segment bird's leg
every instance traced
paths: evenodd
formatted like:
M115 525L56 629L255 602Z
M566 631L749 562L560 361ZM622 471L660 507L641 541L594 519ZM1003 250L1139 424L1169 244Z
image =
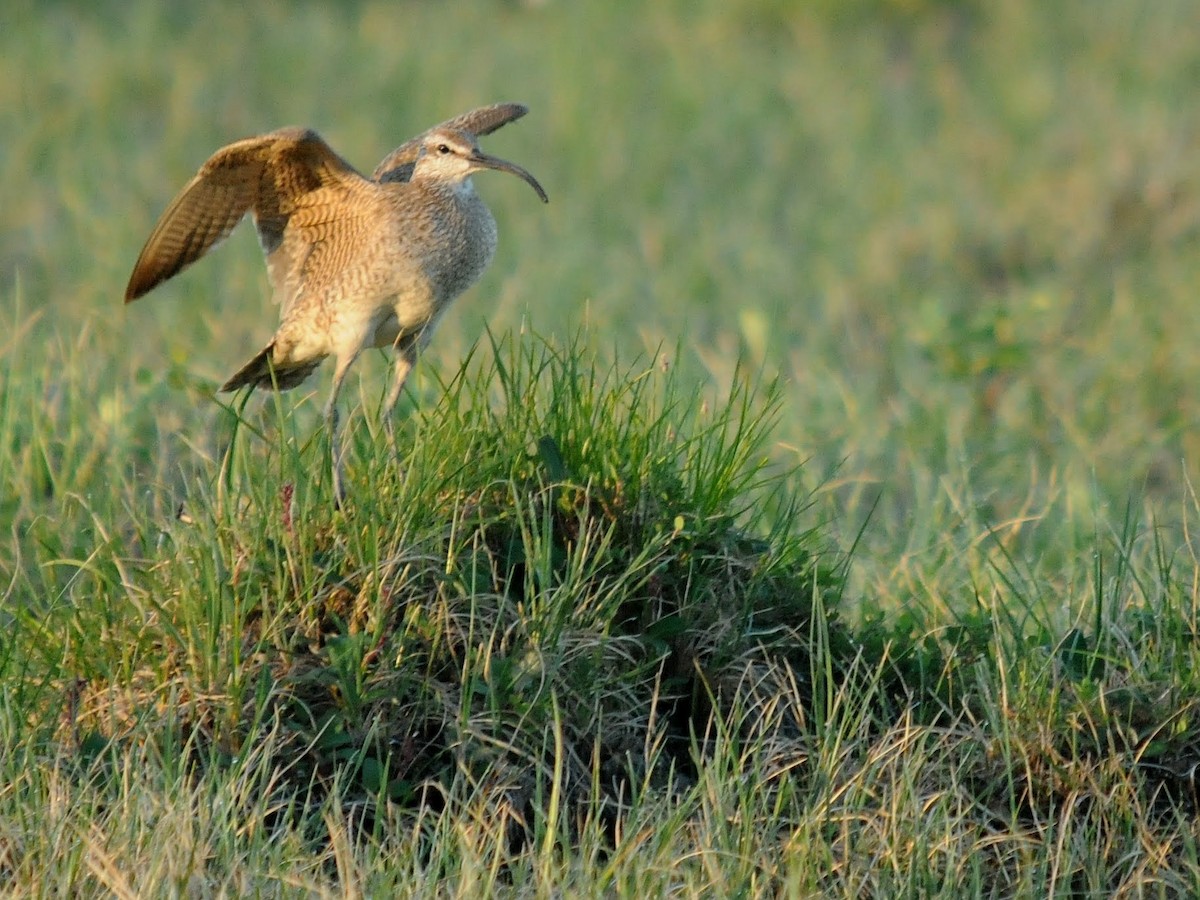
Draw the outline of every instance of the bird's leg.
M335 507L341 509L343 504L344 496L344 491L341 474L341 456L337 434L339 415L336 405L336 389L331 395L325 409L325 419L330 447L330 455Z
M418 352L417 345L415 341L398 347L398 354L394 366L392 383L384 401L383 410L384 425L390 447L394 455L398 456L398 448L395 437L394 412L407 378L415 364Z
M345 359L338 359L330 395L325 408L325 420L329 438L332 470L332 476L335 504L338 509L342 508L345 497L342 475L342 463L343 449L338 435L339 415L337 400L347 372L357 356L357 352Z

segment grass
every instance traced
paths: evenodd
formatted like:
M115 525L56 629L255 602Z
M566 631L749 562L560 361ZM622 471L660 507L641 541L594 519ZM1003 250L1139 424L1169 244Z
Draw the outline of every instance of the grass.
M654 6L543 3L219 5L16 3L0 29L0 526L0 880L13 896L270 895L1191 896L1198 892L1196 471L1198 231L1194 4L899 2L793 4L744 0ZM223 398L214 388L266 340L272 323L259 251L246 232L150 298L121 311L123 281L157 213L211 150L234 138L285 124L313 125L362 170L415 131L471 106L510 98L530 104L530 117L490 138L488 148L533 170L552 198L543 210L513 181L478 178L501 227L495 265L447 318L403 399L395 454L379 429L384 359L371 357L347 393L350 495L345 513L333 511L319 420L325 380L282 397Z

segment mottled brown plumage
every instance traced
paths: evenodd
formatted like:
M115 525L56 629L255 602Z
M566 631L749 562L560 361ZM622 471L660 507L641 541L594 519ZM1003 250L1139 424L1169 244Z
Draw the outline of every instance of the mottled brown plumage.
M364 348L392 346L399 352L385 406L386 426L391 434L391 413L411 369L449 303L478 279L492 258L496 244L496 222L470 182L471 173L487 168L510 172L529 183L545 203L547 198L539 183L525 169L481 152L476 139L525 114L525 106L502 104L477 109L450 120L401 145L382 161L370 180L362 176L311 130L290 127L233 143L214 153L164 212L135 265L125 294L126 303L138 298L195 261L229 233L248 212L253 216L282 320L270 343L221 387L227 392L244 386L290 388L302 383L328 355L336 358L332 390L326 408L332 450L335 494L342 498L336 402L347 371Z

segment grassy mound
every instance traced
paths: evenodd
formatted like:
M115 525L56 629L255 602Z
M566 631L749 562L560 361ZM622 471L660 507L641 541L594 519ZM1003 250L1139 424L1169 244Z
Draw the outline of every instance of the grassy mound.
M324 470L324 436L300 442L295 425L269 400L259 420L240 419L213 491L189 497L181 521L172 524L127 587L138 614L121 617L130 675L118 704L108 678L81 684L79 708L69 725L90 749L167 731L205 766L257 753L269 738L280 790L301 810L333 793L372 820L381 802L419 811L441 808L464 785L489 799L490 815L507 822L514 841L525 840L551 792L575 816L602 815L610 828L633 792L649 785L674 790L693 781L706 736L751 696L769 697L779 672L793 673L808 697L817 644L829 648L839 582L835 569L819 562L815 535L797 521L801 504L784 473L769 472L765 443L773 409L771 392L738 387L727 402L709 405L698 392L682 392L669 364L601 368L578 347L523 340L498 343L444 387L435 403L409 419L396 456L360 422L349 466L352 487L345 512L334 511Z

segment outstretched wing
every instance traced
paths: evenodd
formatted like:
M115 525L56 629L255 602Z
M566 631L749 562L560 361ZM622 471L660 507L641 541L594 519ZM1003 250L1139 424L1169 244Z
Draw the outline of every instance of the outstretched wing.
M274 251L281 248L288 220L307 194L324 187L366 181L312 130L287 128L236 142L216 151L167 208L147 241L135 265L125 293L125 302L132 302L194 262L232 231L247 212L253 212L262 247L271 263ZM278 291L281 272L271 272Z
M466 132L476 137L490 134L504 125L525 115L529 111L525 105L514 103L503 103L478 108L446 121L405 142L390 153L375 169L371 179L378 182L406 182L410 180L423 141L429 133L438 129L450 129Z

